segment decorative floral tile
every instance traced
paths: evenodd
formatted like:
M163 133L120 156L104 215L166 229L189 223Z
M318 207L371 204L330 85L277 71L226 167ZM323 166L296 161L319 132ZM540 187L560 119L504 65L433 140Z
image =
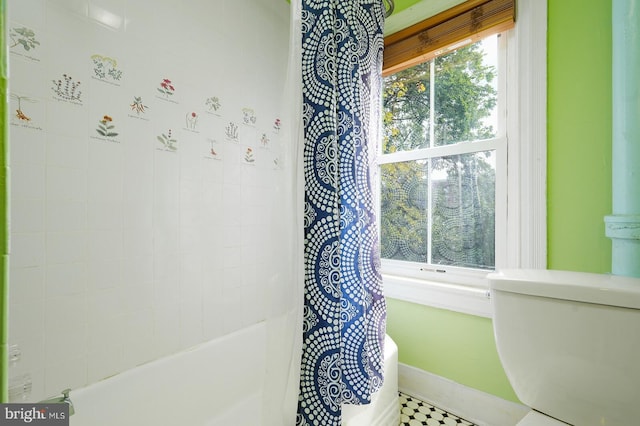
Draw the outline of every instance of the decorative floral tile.
M208 159L221 161L223 158L222 144L216 140L211 138L206 141L207 142L206 146L207 150L204 157Z
M149 121L149 118L147 116L148 111L150 108L146 103L141 96L137 96L133 95L132 98L131 104L129 104L130 110L128 117L145 121Z
M11 93L10 98L10 103L11 107L10 112L10 124L13 126L17 126L32 130L42 131L42 126L44 115L44 106L40 100L24 95L15 93Z
M54 93L53 98L58 101L66 102L78 105L83 105L82 88L81 82L75 79L70 75L65 73L59 78L53 79L51 89Z
M238 126L235 122L231 121L225 126L225 136L227 140L231 142L238 143L239 141L239 130Z
M276 118L273 123L272 129L273 127L273 132L277 134L280 132L282 125L282 123L280 118Z
M253 149L250 147L246 147L243 158L243 163L249 165L255 165L256 163L255 153Z
M9 38L8 43L10 53L23 59L34 62L40 62L42 53L41 42L41 36L33 29L13 22L9 29Z
M119 69L117 60L109 57L104 56L97 54L91 56L93 71L92 78L99 81L117 86L119 86L123 76L123 71Z
M172 80L167 78L163 78L158 84L156 88L158 94L156 97L161 100L173 103L178 103L174 98L176 94L176 85L172 81Z
M262 133L259 140L259 147L265 149L269 149L271 145L271 141L267 134L268 133Z
M184 129L190 132L196 133L200 133L199 126L200 114L194 111L190 111L185 114L185 125Z
M204 104L205 110L206 113L218 116L221 116L222 106L220 99L216 96L213 96L206 99Z
M176 137L171 128L166 131L167 132L163 132L156 137L157 142L160 144L157 149L163 151L176 152L178 148L178 142Z
M274 170L282 170L282 166L280 157L276 155L272 157L272 166Z
M100 136L99 139L107 141L117 141L115 138L119 135L118 131L112 117L108 115L104 115L98 122L96 129L95 128L96 133Z
M246 108L242 108L242 117L243 123L244 125L253 126L257 123L257 118L255 112L252 108L244 107Z

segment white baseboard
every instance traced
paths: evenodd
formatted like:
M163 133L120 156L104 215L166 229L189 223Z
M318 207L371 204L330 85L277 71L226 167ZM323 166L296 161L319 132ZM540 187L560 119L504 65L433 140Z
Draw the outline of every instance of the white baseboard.
M505 400L494 395L460 384L448 379L403 363L399 363L398 370L398 382L400 391L420 399L444 410L460 416L481 426L515 426L531 409L521 404Z

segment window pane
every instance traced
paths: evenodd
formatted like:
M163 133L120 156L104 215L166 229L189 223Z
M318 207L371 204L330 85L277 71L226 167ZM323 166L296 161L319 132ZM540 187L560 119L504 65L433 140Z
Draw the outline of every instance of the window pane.
M427 160L401 162L381 165L381 254L383 258L420 262L427 262L428 258L427 248L429 223L428 214L428 173Z
M430 124L429 120L430 104L430 64L427 62L399 72L385 78L383 85L383 138L382 150L383 154L411 150L429 147L429 134Z
M434 146L440 146L460 142L491 138L496 136L497 126L497 35L439 57L435 58L434 110L435 129Z
M495 151L487 151L421 160L381 165L381 253L383 258L482 269L493 269L495 264Z
M433 195L432 220L432 246L431 263L435 264L484 269L493 269L495 264L495 158L493 150L433 159L432 186Z

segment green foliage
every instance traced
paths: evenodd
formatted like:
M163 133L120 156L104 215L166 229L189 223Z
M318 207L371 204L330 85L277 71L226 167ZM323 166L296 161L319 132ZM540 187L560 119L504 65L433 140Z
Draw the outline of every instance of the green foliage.
M386 164L381 167L381 241L382 257L419 262L427 262L428 221L427 212L428 201L427 168L417 162L403 162L399 163Z
M487 160L490 153L472 153L452 156L383 165L381 169L381 245L383 258L490 269L495 265L495 171ZM495 130L484 123L497 103L497 94L491 83L495 76L495 68L483 65L483 52L478 45L470 45L434 60L433 64L427 62L386 77L383 96L383 154L495 137ZM431 78L435 79L434 90L430 91ZM428 250L429 238L431 242L430 260ZM431 214L431 230L429 230L429 214Z
M434 120L435 140L432 146L437 146L464 141L490 138L494 135L494 129L483 124L483 119L489 116L497 101L497 94L491 83L495 77L495 68L482 64L483 54L477 43L434 59L434 72L435 87L434 102L435 110ZM430 63L424 63L394 74L386 78L383 92L384 128L383 153L390 153L428 147L429 141L431 105L430 80L431 76Z

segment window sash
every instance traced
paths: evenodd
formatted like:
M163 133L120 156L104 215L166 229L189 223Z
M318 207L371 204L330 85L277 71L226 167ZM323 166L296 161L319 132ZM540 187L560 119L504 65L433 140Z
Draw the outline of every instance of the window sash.
M503 136L490 139L466 142L461 142L453 144L427 148L422 148L409 151L402 151L386 154L381 154L378 158L378 165L410 161L428 159L463 154L474 153L483 151L503 149L506 148L507 138Z
M497 78L498 84L497 119L497 136L490 139L468 141L392 153L379 153L377 160L378 165L390 164L418 160L429 160L434 158L488 151L494 151L496 155L495 222L495 269L502 267L507 263L507 229L505 225L507 220L507 198L508 180L507 159L508 147L506 110L507 90L507 37L502 33L498 39L498 57ZM485 278L487 270L446 265L381 258L382 273L449 283L482 287L487 287ZM380 230L381 206L378 202L378 219ZM434 74L432 68L431 77L432 81L430 90L433 90L433 82ZM381 184L379 172L378 181L379 189ZM435 61L431 60L432 66Z
M496 229L508 233L501 257L506 260L495 268L534 268L543 269L547 267L546 184L546 109L547 105L546 46L547 2L536 0L518 0L518 25L503 37L508 40L505 61L506 78L501 83L509 92L504 91L509 109L506 132L509 136L508 160L509 174L505 190L508 195L508 222L506 215L495 223L501 223ZM443 274L434 275L432 279L423 277L415 278L397 275L395 269L389 269L388 261L382 260L386 297L423 305L491 318L492 312L487 283L484 274L478 279L479 287L475 287L471 281L458 284L442 278ZM496 252L496 260L500 258Z

